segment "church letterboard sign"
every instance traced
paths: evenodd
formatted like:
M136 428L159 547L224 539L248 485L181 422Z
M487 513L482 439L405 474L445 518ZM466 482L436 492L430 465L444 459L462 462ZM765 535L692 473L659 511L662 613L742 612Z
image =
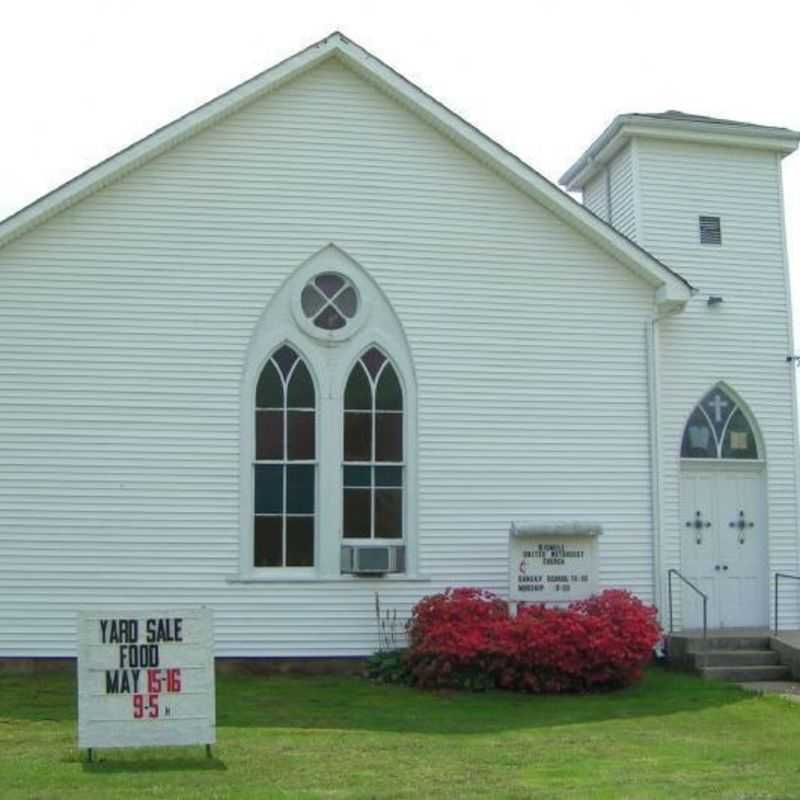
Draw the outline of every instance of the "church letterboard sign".
M176 610L119 612L81 611L78 617L79 652L79 709L78 748L102 748L169 745L210 744L215 743L215 699L212 613L207 607Z
M602 532L602 527L597 523L580 523L512 524L510 534L510 601L521 602L566 603L587 598L598 591L598 537Z

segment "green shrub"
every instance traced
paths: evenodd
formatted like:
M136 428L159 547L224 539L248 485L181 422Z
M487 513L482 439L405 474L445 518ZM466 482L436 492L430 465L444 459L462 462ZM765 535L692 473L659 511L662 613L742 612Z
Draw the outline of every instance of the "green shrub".
M395 684L408 684L410 680L410 675L407 663L406 651L398 649L392 650L382 650L375 653L367 660L367 677L380 683Z

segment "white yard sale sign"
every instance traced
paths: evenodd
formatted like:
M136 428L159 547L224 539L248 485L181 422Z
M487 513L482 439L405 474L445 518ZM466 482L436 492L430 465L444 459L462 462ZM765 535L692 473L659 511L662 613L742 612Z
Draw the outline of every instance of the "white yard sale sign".
M206 607L178 610L144 611L81 611L78 617L79 654L79 709L78 748L95 748L203 744L215 744L215 698L212 613Z

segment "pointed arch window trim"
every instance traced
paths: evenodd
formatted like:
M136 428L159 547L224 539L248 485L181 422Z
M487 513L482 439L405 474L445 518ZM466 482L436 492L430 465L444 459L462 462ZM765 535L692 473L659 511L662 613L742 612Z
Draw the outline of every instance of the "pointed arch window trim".
M383 576L382 581L425 582L431 579L419 573L418 523L417 376L407 336L389 300L370 272L335 244L326 245L299 265L265 305L254 327L247 350L240 388L239 460L240 464L239 502L240 538L238 576L227 579L235 583L363 583L364 578L342 573L342 471L343 405L345 384L354 363L373 346L390 356L403 393L403 468L404 486L403 509L404 539L377 541L373 544L403 545L405 572ZM302 356L312 375L316 392L316 444L317 468L315 563L312 568L261 568L253 566L254 518L255 399L257 383L268 355L287 342ZM301 294L308 281L323 272L339 273L357 287L359 306L353 319L342 329L322 335L302 313Z
M703 396L695 406L685 424L682 437L680 457L685 460L728 461L745 461L756 462L762 460L762 446L755 425L741 403L723 384L717 384ZM692 454L691 450L702 449L698 447L692 447L689 438L692 434L691 420L698 412L703 416L713 442L714 455L702 454L703 455ZM728 435L734 433L730 428L737 416L741 416L747 429L741 432L747 437L741 447L736 448L728 447ZM706 407L708 403L716 406L717 414L722 406L730 409L721 423L715 423ZM727 449L733 451L740 449L746 454L739 456L724 455Z

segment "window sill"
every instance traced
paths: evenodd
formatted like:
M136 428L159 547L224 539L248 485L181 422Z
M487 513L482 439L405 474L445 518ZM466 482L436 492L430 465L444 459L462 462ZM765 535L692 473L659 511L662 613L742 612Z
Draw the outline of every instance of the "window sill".
M421 584L430 582L430 578L418 575L388 574L383 577L359 577L351 575L331 576L302 576L280 575L272 576L250 575L229 576L225 578L226 583L233 584L248 584L252 583L265 584L362 584L415 583Z

